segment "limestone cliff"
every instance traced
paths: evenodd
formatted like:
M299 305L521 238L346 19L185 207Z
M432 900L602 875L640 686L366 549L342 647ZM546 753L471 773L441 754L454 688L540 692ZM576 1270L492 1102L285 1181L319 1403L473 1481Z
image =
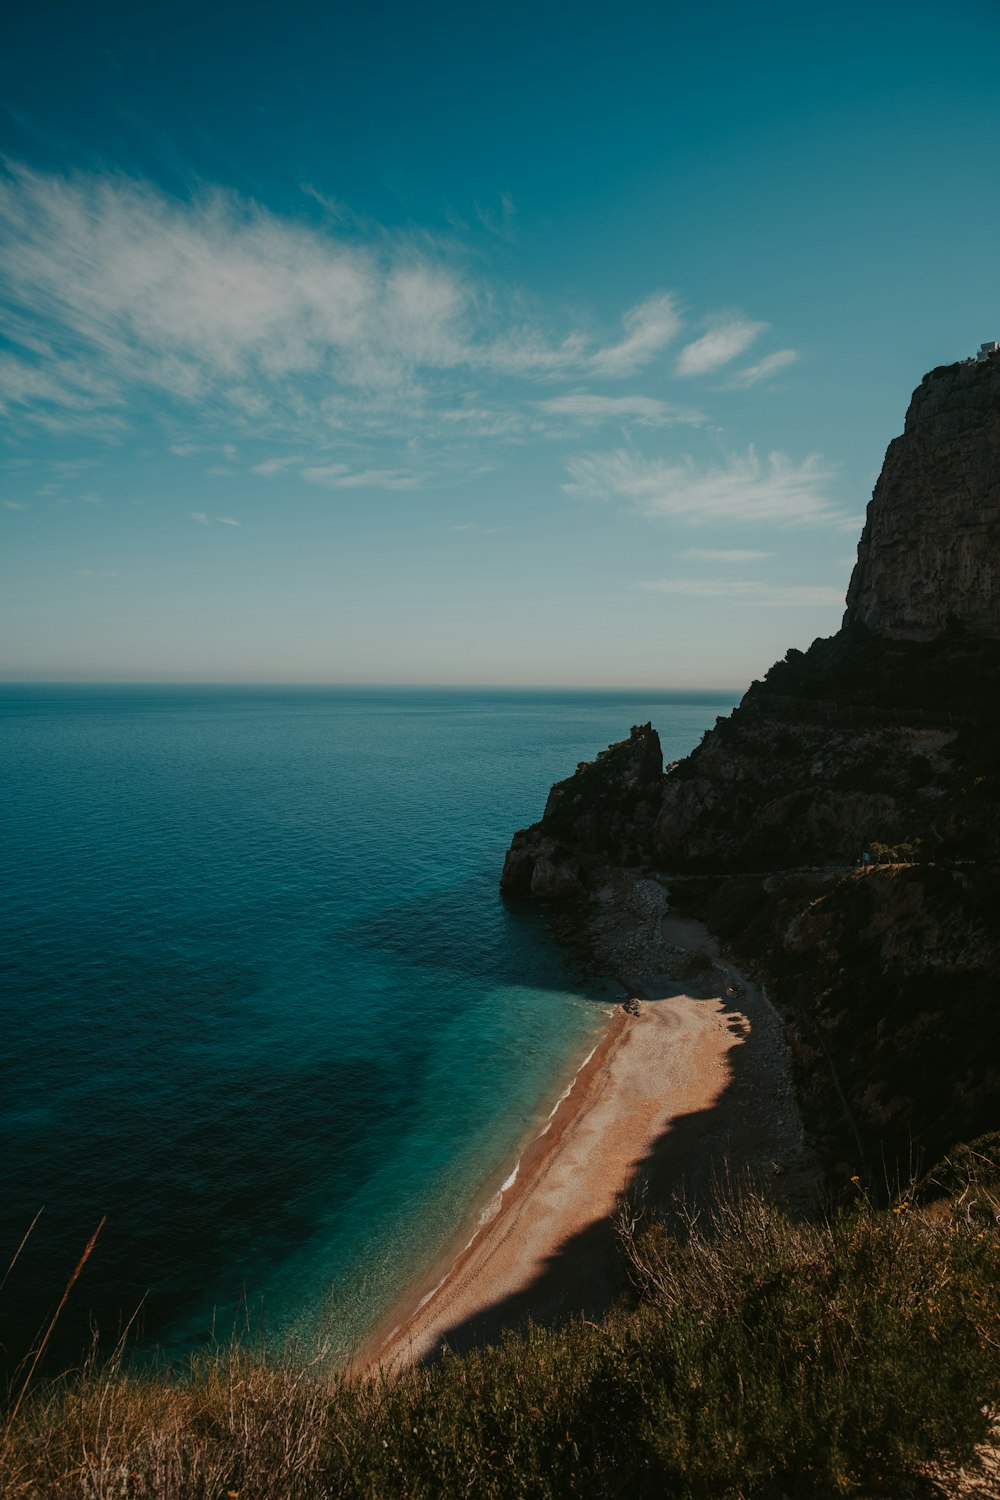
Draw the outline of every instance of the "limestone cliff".
M845 624L860 622L882 637L928 641L955 629L990 638L1000 638L1000 356L980 362L971 361L932 370L913 394L903 434L891 443L869 509L848 594Z
M1000 395L1000 358L933 370L913 395L903 435L891 444L870 505L841 632L777 663L690 755L662 772L659 739L648 724L553 789L540 822L515 836L501 877L505 892L585 906L609 865L636 867L657 875L712 923L746 963L757 965L787 1015L807 1110L829 1162L887 1161L904 1169L908 1157L937 1157L964 1139L1000 1126L1000 1008L993 1002L1000 965ZM866 851L880 863L872 873L858 863Z

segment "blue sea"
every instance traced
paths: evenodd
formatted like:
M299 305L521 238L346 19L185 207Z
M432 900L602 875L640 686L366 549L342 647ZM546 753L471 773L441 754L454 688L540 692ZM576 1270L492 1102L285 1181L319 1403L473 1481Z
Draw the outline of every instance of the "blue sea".
M249 1325L273 1338L325 1336L347 1350L453 1240L469 1232L592 1043L613 995L576 977L536 911L504 904L497 883L510 834L540 816L549 786L639 722L654 721L669 760L688 752L734 695L360 688L14 686L0 690L0 944L4 1060L0 1115L0 1276L39 1208L44 1210L0 1293L0 1339L10 1368L48 1319L93 1229L107 1221L58 1324L53 1356L63 1364L78 1359L94 1327L108 1345L132 1319L130 1341L172 1357Z

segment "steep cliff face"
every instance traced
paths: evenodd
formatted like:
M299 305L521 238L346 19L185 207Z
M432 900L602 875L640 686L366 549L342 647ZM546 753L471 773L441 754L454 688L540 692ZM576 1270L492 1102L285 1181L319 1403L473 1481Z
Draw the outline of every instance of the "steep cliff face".
M960 628L976 636L1000 638L1000 355L981 362L966 362L930 371L913 395L903 434L891 443L869 509L848 594L845 624L860 622L879 635L897 639L930 640Z
M648 724L552 790L541 821L514 838L501 881L507 893L576 902L583 910L609 865L638 867L666 879L768 981L789 1019L805 1102L829 1161L905 1164L910 1155L939 1155L964 1138L1000 1127L999 1011L993 1002L1000 965L1000 922L996 917L1000 862L1000 358L933 371L914 393L903 436L892 443L869 509L841 632L777 663L686 759L660 772L660 742ZM863 851L875 854L886 866L870 874L857 867Z

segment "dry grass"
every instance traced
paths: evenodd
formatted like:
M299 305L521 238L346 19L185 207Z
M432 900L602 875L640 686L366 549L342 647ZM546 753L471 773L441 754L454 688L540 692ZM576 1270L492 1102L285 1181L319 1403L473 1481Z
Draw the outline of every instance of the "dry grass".
M678 1228L622 1217L620 1237L636 1288L635 1299L598 1326L577 1322L558 1331L530 1329L499 1347L385 1380L350 1381L331 1372L322 1354L273 1360L239 1342L207 1351L175 1374L137 1374L120 1357L29 1393L12 1416L0 1454L0 1493L8 1500L380 1500L386 1497L650 1497L684 1500L848 1494L859 1484L899 1497L927 1486L930 1465L966 1463L989 1430L985 1410L1000 1407L1000 1206L993 1191L965 1191L926 1212L903 1197L887 1212L873 1209L858 1186L856 1201L815 1224L793 1224L755 1191L729 1191L714 1210L682 1214Z

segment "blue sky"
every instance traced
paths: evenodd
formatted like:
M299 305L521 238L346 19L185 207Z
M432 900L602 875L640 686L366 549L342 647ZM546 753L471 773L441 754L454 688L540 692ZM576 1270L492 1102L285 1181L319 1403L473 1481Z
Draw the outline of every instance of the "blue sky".
M783 652L837 629L863 513L885 449L923 372L1000 335L998 202L1000 9L993 0L841 6L625 4L610 6L22 5L8 23L0 69L0 413L0 678L510 683L743 687Z

